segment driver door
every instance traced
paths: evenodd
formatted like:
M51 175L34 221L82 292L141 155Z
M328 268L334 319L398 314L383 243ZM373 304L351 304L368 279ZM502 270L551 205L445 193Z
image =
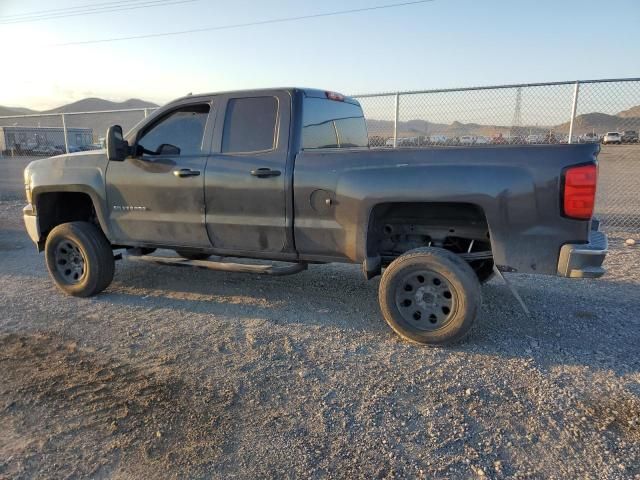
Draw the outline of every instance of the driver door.
M183 104L161 114L137 133L135 141L138 154L123 161L110 161L106 171L107 197L111 227L115 243L200 247L210 246L205 224L204 195L204 172L209 151L214 109L212 100L201 100Z

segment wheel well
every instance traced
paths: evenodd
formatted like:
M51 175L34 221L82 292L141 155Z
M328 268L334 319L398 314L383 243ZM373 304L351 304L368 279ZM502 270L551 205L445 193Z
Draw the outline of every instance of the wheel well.
M74 221L85 221L93 223L100 227L92 200L88 194L79 192L48 192L38 195L36 202L36 210L38 214L40 232L41 232L43 242L51 230L61 224Z
M458 253L478 252L491 250L488 224L483 209L476 205L467 203L436 203L426 202L406 203L387 203L376 205L371 212L367 235L367 257L380 257L383 266L390 263L393 259L409 250L426 246L440 247Z

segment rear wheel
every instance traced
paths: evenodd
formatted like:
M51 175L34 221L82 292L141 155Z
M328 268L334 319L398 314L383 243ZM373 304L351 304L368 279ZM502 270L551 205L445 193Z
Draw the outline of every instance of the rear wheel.
M70 295L81 297L89 297L101 292L111 283L114 274L115 264L111 246L101 230L91 223L85 222L71 222L56 226L48 235L45 247L45 254L47 267L51 276L58 288Z
M207 260L211 255L206 253L196 252L192 252L180 250L176 250L176 252L179 256L189 260Z
M439 248L427 247L409 251L392 262L382 275L379 292L379 299L381 310L386 321L397 334L408 340L422 344L441 345L455 342L463 338L469 331L476 317L481 301L480 285L476 274L468 264L453 253Z

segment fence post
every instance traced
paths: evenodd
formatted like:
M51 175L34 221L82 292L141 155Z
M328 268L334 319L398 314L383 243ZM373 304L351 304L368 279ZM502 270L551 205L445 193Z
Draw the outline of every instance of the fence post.
M393 148L397 148L398 144L398 131L399 109L399 93L395 93L395 108L393 136L394 140L393 143Z
M148 108L144 108L144 118L147 118L148 116Z
M61 114L61 115L63 130L64 139L65 153L69 153L68 142L68 135L66 123L64 114Z
M573 143L573 137L574 123L576 115L577 106L579 93L579 83L577 80L574 87L573 101L572 104L571 116L569 130L569 135L568 142L569 144Z

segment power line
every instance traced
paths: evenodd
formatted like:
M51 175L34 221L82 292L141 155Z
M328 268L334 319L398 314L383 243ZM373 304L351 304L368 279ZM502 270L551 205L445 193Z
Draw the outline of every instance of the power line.
M102 43L150 38L179 35L209 31L227 30L239 28L279 23L291 22L310 19L349 14L400 7L434 2L436 0L415 0L406 2L382 5L373 7L368 7L315 14L274 19L236 24L225 25L178 31L119 37L92 40L72 42L50 45L54 47Z
M52 9L36 11L1 16L0 20L10 19L16 17L21 17L35 15L39 15L47 13L55 13L67 11L71 10L75 10L87 8L92 8L100 6L107 6L117 4L128 3L132 3L128 0L120 0L116 1L97 3L92 3L83 5L79 5L74 7L68 7Z
M69 17L87 15L91 14L106 13L137 9L171 5L193 2L198 0L137 0L132 2L114 2L110 5L102 6L95 8L91 7L80 10L61 12L57 12L46 14L33 14L30 16L24 16L16 18L8 18L4 17L0 18L0 24L12 24ZM115 5L118 3L124 3L124 5Z
M143 8L147 8L172 5L193 2L198 0L137 0L125 2L111 2L103 4L97 4L93 6L77 7L70 7L76 9L59 9L59 11L54 10L47 11L36 12L19 16L0 17L0 24L13 24L78 16L102 13L109 13Z

